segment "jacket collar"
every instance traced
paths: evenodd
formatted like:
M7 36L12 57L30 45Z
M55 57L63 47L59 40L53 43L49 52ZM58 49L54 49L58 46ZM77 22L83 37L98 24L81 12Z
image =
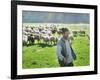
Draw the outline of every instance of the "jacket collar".
M65 43L65 40L62 36L61 40Z
M65 44L66 40L62 37L61 36L61 42L62 40ZM69 42L69 39L68 40Z

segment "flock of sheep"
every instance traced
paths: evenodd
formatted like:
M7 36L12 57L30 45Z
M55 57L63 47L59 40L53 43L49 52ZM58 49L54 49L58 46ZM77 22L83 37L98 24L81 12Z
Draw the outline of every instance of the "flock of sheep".
M47 27L49 26L41 27L42 26L38 27L33 26L29 27L31 26L24 26L23 29L23 45L33 44L38 43L49 44L50 45L54 44L55 45L61 36L61 28L56 27L58 26L53 25L51 26ZM87 33L83 30L77 31L74 30L74 32L73 30L69 37L69 38L71 42L74 38L75 37L79 34L81 36L85 36L86 34ZM89 37L88 34L87 36Z

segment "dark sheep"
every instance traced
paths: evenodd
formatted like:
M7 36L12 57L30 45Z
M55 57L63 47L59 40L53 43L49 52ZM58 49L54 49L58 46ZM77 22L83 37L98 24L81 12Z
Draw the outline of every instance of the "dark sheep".
M35 40L34 36L30 35L29 34L28 39L29 44L34 44Z
M79 31L80 36L85 36L85 31Z

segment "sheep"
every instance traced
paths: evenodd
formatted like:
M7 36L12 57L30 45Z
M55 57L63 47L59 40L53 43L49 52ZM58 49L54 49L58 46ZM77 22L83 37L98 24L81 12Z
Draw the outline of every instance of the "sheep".
M42 36L43 42L45 42L47 44L49 44L50 38L50 37L46 34Z
M72 42L74 39L74 37L72 33L69 35L69 41L71 45L72 43Z
M81 29L79 32L80 36L85 36L85 31L81 31Z
M34 39L38 41L38 44L41 40L41 35L39 34L35 34L34 37Z
M23 35L22 39L23 45L23 46L27 45L28 41L28 36L27 35Z
M72 31L74 37L77 37L78 33L78 31Z
M29 44L34 44L35 40L34 36L32 34L28 36L28 40Z
M57 37L53 36L51 36L50 39L51 45L53 41L54 45L56 44L58 40Z

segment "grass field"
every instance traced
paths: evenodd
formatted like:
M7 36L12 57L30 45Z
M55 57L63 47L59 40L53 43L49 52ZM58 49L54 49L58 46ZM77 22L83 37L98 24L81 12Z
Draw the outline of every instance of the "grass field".
M55 67L59 67L59 64L57 59L56 50L56 45L52 45L38 44L36 42L36 44L28 46L23 46L22 62L22 67L26 69L27 68L48 68ZM74 39L72 43L72 46L77 56L77 58L74 62L74 65L77 66L88 66L90 62L90 56L89 58L90 54L89 41L87 37L88 36L76 36L78 37L74 37Z

